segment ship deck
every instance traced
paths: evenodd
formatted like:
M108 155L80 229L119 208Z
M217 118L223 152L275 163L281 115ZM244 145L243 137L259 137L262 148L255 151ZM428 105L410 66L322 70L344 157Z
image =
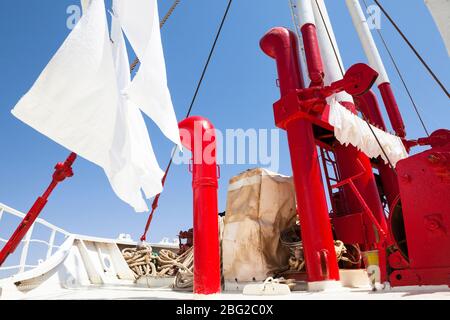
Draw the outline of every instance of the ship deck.
M27 294L26 300L44 299L45 300L200 300L204 299L211 300L432 300L436 299L443 300L450 300L450 288L445 286L425 287L409 287L388 289L373 292L370 288L345 288L321 292L294 291L288 295L276 295L258 296L246 295L236 292L228 292L206 296L201 296L195 295L190 292L175 291L170 289L154 289L134 287L118 286L103 287L91 286L77 289L64 289L48 292L43 291Z

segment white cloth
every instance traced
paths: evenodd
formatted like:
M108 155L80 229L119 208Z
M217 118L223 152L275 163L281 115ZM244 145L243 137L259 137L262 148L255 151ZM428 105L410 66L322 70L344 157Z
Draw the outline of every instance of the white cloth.
M372 134L368 124L362 119L343 106L335 99L335 98L330 101L329 123L334 127L334 131L336 138L341 144L346 145L351 144L371 158L376 158L380 156L386 164L390 161L395 168L398 161L408 157L406 150L400 138L394 135L390 134L371 125L373 132ZM380 148L380 143L383 149Z
M125 140L119 135L115 142L118 144L116 150L121 150L123 154L127 154L125 159L121 154L113 159L120 159L115 167L120 170L118 170L107 173L113 188L122 200L128 203L132 203L136 211L147 211L148 208L141 194L141 188L147 198L150 198L162 191L162 185L161 181L164 173L159 166L152 147L145 122L140 111L132 102L128 100L126 95L122 91L131 83L131 78L129 68L129 61L125 42L118 18L113 14L112 16L111 37L113 44L113 56L117 79L118 88L120 93L120 99L119 99L122 122L122 128L115 128L119 132L126 132L127 136Z
M81 0L82 13L85 14L87 11L93 0Z
M118 16L123 30L130 43L137 55L141 63L138 71L131 84L126 90L128 97L132 101L146 114L151 118L166 136L181 148L180 136L176 117L167 83L167 79L164 55L161 38L160 30L158 9L156 0L113 0L113 6L114 10ZM150 28L144 28L141 26L146 26L150 24Z
M141 193L141 188L148 199L161 191L161 179L163 174L156 162L142 115L136 107L128 103L120 93L119 86L126 86L129 81L125 76L124 65L127 59L122 36L115 21L113 35L116 41L113 52L109 34L105 8L103 0L93 0L80 20L29 91L18 103L12 111L15 116L35 129L65 147L75 152L82 157L98 165L104 169L113 188L119 197L134 207L136 211L144 211L148 209Z
M450 0L425 0L425 3L430 11L436 24L437 25L446 46L449 57L450 55Z

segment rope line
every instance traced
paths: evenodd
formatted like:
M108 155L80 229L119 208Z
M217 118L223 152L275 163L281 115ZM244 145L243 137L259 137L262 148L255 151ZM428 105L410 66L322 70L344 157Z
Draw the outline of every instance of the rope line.
M165 16L163 18L160 22L160 29L162 29L162 28L170 17L176 8L179 4L181 0L175 0L175 1L169 9ZM137 56L130 66L130 72L133 72L139 63L140 61L138 57Z
M430 74L432 77L441 88L447 96L450 99L450 95L448 91L440 80L428 64L419 53L415 48L414 46L398 26L389 14L380 3L378 0L374 0L374 1L379 7L384 14L393 26L417 57Z
M185 118L188 118L190 115L202 84L212 57L214 52L225 22L229 12L233 0L229 0L229 1L222 19L218 30L216 34L215 39L209 53L208 57L206 61L200 78L197 85L195 92L193 96ZM145 241L153 216L155 211L158 206L159 200L161 193L154 197L152 205L152 210L147 221L145 229L140 239L141 241ZM174 147L170 160L166 168L164 176L162 180L162 185L164 186L166 179L171 167L176 150Z
M189 248L187 251L180 255L170 250L162 249L158 253L154 252L151 246L145 244L134 248L126 248L122 250L122 254L133 274L136 280L142 277L146 277L150 276L155 277L175 277L173 284L174 288L182 289L192 287L193 285L193 266L194 256L193 247Z

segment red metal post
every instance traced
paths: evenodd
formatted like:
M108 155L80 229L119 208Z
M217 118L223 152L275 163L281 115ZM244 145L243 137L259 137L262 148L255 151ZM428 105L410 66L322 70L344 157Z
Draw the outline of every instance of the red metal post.
M307 23L302 26L301 30L305 52L306 60L308 69L308 73L311 81L312 81L311 86L322 86L324 78L324 70L317 34L316 26L311 23Z
M220 264L218 218L218 205L217 198L218 180L216 158L216 138L214 128L210 121L202 117L197 116L193 116L184 120L179 123L181 138L183 146L192 151L193 157L192 169L193 177L192 188L193 186L194 244L194 293L199 294L212 294L221 292Z
M404 138L406 135L405 126L400 112L390 82L385 82L378 86L389 118L393 129L399 137Z
M321 282L327 280L339 280L339 275L327 206L318 157L311 122L305 119L293 118L286 122L284 128L287 132L297 200L298 212L301 225L301 230L308 276L308 282ZM273 28L261 40L260 44L263 51L268 55L276 60L279 78L281 95L285 96L289 92L304 88L300 75L300 65L298 60L297 41L294 33L284 28Z
M9 255L13 253L37 218L46 204L51 193L58 184L67 178L73 176L72 166L77 156L75 153L71 153L64 163L59 163L55 166L55 170L52 181L47 189L42 196L38 198L32 207L17 228L0 253L0 266L2 265Z

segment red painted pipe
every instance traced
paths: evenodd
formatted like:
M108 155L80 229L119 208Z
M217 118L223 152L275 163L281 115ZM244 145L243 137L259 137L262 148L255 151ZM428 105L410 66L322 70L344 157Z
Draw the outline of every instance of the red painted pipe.
M193 116L184 120L179 123L180 133L183 146L192 151L193 157L192 169L193 177L192 188L193 186L194 244L194 294L212 294L221 292L220 264L219 243L218 214L218 204L217 197L218 181L216 159L216 138L214 128L210 121L205 118L197 116Z
M262 49L267 55L276 60L278 75L279 85L282 97L290 92L290 91L305 87L301 73L301 66L298 57L298 46L295 33L285 28L272 28L261 40L260 45Z
M308 23L301 27L301 30L303 41L309 77L312 82L310 86L323 86L324 74L324 69L318 39L316 27L314 24Z
M378 86L389 118L393 129L399 137L404 138L406 135L405 126L395 97L390 83L386 82L381 84Z
M339 280L339 275L325 194L319 161L311 123L303 119L295 119L288 122L286 126L297 201L297 209L301 225L301 231L308 277L308 282L318 282L328 280ZM280 84L280 89L282 97L292 90L304 88L304 84L300 77L300 73L297 49L297 40L294 34L285 28L273 28L261 39L260 46L265 53L276 60Z

